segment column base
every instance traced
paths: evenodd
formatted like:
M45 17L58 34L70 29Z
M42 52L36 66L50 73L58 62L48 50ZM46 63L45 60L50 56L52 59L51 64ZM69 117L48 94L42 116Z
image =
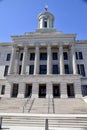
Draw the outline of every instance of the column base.
M38 95L36 94L32 94L31 98L38 98Z
M61 98L68 98L68 96L66 95L61 95Z
M18 94L17 98L24 98L24 94Z
M46 98L53 98L53 95L46 95Z

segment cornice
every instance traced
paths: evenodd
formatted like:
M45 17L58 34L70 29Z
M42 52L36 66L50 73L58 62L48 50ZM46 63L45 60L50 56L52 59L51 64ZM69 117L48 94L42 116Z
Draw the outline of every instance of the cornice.
M75 39L76 38L76 34L63 34L55 32L56 33L28 33L24 35L16 36L11 36L12 40L16 40L25 39L41 39L44 38L42 39L55 38L74 38Z

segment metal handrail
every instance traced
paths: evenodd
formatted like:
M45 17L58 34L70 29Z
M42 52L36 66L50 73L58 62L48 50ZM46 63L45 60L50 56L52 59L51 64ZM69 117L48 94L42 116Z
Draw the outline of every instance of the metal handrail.
M28 102L30 101L31 95L30 95L28 99L26 101L23 106L23 108L22 112L24 113L24 110Z

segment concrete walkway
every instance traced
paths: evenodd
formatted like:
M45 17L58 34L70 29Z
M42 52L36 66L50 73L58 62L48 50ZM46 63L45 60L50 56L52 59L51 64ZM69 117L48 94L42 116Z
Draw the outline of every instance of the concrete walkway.
M14 126L3 126L1 130L45 130L45 128L41 127L28 127ZM87 128L49 128L49 130L87 130Z

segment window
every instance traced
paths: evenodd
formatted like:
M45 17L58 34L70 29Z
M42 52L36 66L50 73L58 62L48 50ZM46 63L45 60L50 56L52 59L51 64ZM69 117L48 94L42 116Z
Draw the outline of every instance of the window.
M53 60L57 60L58 58L58 57L57 53L52 53L52 56Z
M69 74L69 68L68 64L65 64L64 66L65 70L65 74Z
M22 67L23 66L19 65L19 74L21 74L21 71Z
M84 59L83 58L82 52L76 52L75 55L76 53L76 57L77 61L79 59L80 60Z
M23 53L21 53L20 56L20 61L24 60L23 59Z
M7 55L6 61L10 61L11 55L9 52Z
M7 65L6 64L4 72L4 76L7 76L8 74L8 70L9 66Z
M79 64L77 65L78 73L79 74L83 76L85 76L85 71L84 64Z
M82 94L83 96L87 96L87 85L82 85Z
M30 60L33 60L31 61L35 60L35 53L30 53Z
M67 52L63 52L63 54L64 60L68 60L68 56Z
M47 66L45 65L40 65L40 70L39 74L46 74L47 72Z
M5 85L2 85L1 94L2 95L6 94L5 93Z
M44 27L47 28L47 18L45 18L44 21Z
M53 65L53 72L51 73L55 74L58 74L58 65Z
M33 74L34 72L34 65L30 65L29 74Z
M47 60L47 53L40 53L40 60Z

